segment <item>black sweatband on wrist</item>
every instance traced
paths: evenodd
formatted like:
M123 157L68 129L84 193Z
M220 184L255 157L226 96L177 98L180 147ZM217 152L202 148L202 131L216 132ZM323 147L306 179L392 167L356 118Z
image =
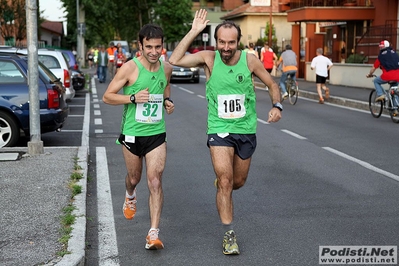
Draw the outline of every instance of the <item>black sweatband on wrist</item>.
M164 99L163 103L165 106L165 101L167 100L171 102L172 103L174 102L168 97Z

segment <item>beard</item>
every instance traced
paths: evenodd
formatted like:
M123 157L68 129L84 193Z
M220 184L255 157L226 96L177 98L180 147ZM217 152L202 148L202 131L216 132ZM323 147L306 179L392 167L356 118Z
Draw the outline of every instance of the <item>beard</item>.
M236 50L219 50L219 51L222 61L227 62L231 60L235 54Z

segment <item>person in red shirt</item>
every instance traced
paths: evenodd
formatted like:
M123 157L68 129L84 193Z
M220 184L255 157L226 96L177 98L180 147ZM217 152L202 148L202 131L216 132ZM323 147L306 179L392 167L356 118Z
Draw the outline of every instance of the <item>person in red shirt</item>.
M268 43L265 43L263 48L261 50L261 60L263 63L265 69L270 73L271 73L275 64L275 60L276 62L278 59L276 55L273 51L269 46Z
M160 60L165 61L167 61L167 50L164 48L163 47L161 54Z
M376 90L377 96L376 101L383 101L385 97L384 88L383 90L382 84L386 84L389 81L395 81L399 82L399 55L390 47L390 43L386 40L380 42L379 46L380 50L378 57L369 73L366 77L372 77L374 72L377 68L381 68L382 72L381 76L375 78L373 82Z
M116 54L115 63L116 68L115 73L115 74L117 73L119 68L126 62L126 56L123 52L123 48L121 47L119 47Z

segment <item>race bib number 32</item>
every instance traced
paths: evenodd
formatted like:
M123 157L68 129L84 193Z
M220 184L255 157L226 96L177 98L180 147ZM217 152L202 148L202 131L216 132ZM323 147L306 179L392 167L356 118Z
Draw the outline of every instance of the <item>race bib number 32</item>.
M218 95L218 115L220 118L227 119L235 119L240 118L245 116L246 112L245 106L244 105L245 99L245 95L243 94L237 95L239 94L233 94L229 95Z
M161 121L162 119L162 115L163 95L161 94L150 94L149 101L145 103L137 103L136 110L136 121L142 123L157 123Z

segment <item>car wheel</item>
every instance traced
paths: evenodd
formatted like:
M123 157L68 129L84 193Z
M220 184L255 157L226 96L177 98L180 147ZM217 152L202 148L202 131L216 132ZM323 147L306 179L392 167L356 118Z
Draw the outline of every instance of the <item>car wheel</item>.
M3 147L10 147L15 145L18 141L20 136L19 132L19 128L17 124L11 115L8 114L3 112L0 112L0 148Z
M195 83L199 83L200 79L198 78L200 77L196 78L192 81Z

